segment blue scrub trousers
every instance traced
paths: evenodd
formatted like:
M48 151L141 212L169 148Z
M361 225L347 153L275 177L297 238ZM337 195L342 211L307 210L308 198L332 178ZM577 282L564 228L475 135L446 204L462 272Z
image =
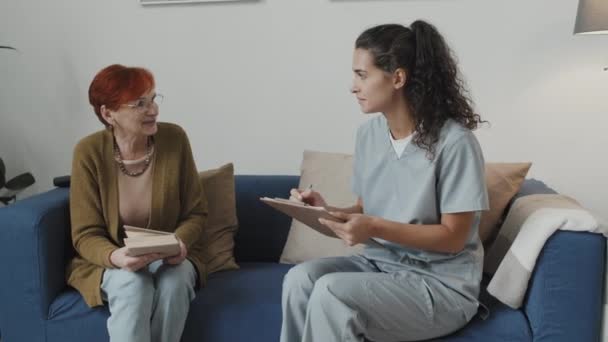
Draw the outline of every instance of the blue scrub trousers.
M363 341L370 340L379 342L392 341L412 341L429 339L449 334L464 326L476 313L478 303L470 300L450 289L437 279L417 272L415 265L404 265L403 269L389 272L382 271L382 266L360 255L344 257L325 258L308 261L298 265L291 269L284 278L282 299L283 321L281 333L281 342L332 342Z

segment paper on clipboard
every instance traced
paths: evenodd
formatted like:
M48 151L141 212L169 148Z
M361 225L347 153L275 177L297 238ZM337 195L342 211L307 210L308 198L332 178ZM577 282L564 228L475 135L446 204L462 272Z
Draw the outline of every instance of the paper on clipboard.
M332 215L323 207L312 206L291 200L279 198L274 198L262 197L260 200L277 210L301 222L311 228L324 235L335 238L338 238L333 231L319 222L319 218L323 218L335 222L346 222Z

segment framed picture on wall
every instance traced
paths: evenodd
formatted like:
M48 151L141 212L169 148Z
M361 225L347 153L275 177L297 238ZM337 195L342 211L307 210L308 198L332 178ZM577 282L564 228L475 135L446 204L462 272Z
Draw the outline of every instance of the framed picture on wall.
M193 3L210 2L208 3L215 2L227 2L244 1L242 0L139 0L142 5L159 5L174 4Z

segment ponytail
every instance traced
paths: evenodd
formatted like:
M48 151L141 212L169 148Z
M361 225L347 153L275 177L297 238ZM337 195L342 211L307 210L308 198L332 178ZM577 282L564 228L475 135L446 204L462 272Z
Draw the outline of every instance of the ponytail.
M458 70L451 51L444 39L434 26L422 20L418 20L411 24L410 28L414 34L416 50L414 66L412 72L418 80L424 84L427 90L436 91L440 91L444 86L443 81L457 79Z

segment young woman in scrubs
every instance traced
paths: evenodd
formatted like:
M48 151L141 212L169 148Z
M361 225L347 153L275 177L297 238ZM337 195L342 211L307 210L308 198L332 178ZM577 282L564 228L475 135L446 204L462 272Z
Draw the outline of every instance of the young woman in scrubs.
M299 264L290 270L284 279L282 299L283 318L281 342L380 341L410 341L430 339L449 334L461 328L476 314L482 273L483 248L478 235L480 212L488 209L482 150L473 132L483 120L474 112L451 51L435 26L419 20L407 27L395 24L380 25L364 31L356 40L353 58L354 79L351 90L365 113L382 113L371 118L358 129L354 153L353 190L358 197L357 203L347 208L330 207L317 191L293 189L290 195L311 205L326 207L345 223L321 221L349 245L366 244L362 253L351 256L316 259Z

